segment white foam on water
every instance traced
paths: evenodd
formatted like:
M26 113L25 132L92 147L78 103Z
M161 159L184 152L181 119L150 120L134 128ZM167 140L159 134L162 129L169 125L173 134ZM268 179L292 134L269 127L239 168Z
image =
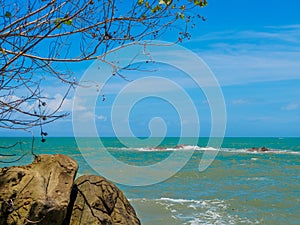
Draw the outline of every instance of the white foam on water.
M263 177L251 177L253 178L248 178L245 180L254 181L258 181L271 180L269 178Z
M171 202L180 203L195 203L200 204L201 202L202 201L195 200L179 199L165 198L161 198L159 199L155 199L158 201L164 201L168 202L167 201Z
M298 151L288 150L270 149L267 151L261 152L263 151L255 151L247 149L237 149L231 148L233 149L227 148L222 148L224 149L220 149L220 151L225 152L239 153L250 154L258 155L267 154L287 154L300 155L300 152ZM251 160L255 160L258 158L251 158Z
M217 149L212 147L206 146L208 147L204 147L189 145L178 145L180 146L172 147L153 147L133 148L129 148L125 147L121 148L109 148L107 149L116 150L132 151L151 152L160 152L181 151L216 151L232 153L236 153L251 154L255 155L268 154L285 154L300 155L300 151L287 150L271 149L267 151L261 152L263 151L257 151L250 149L224 148ZM252 160L256 160L258 159L254 157L250 159Z
M155 203L153 207L163 207L162 209L166 210L171 213L168 216L178 221L180 225L217 224L258 224L257 221L251 221L247 218L242 218L237 215L229 209L230 206L223 200L216 199L208 200L182 199L177 199L164 197L157 199L131 199L132 202L139 201L144 202L142 203L152 205ZM155 217L155 215L152 216Z

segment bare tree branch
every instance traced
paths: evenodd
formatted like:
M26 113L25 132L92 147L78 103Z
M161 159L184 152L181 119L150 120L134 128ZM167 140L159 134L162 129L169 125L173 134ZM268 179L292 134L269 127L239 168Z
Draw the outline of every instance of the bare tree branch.
M46 0L24 1L20 0L12 1L0 0L0 128L28 130L36 126L41 127L42 138L45 133L42 129L43 125L69 115L60 111L64 101L72 89L78 85L71 71L66 68L68 64L98 59L111 65L115 68L116 73L111 75L118 75L125 79L118 71L120 69L125 70L133 69L129 67L121 68L114 62L106 62L106 56L116 50L134 43L144 40L156 39L168 33L177 34L176 42L190 37L188 30L194 27L197 19L204 19L201 15L194 13L207 4L206 0L187 1L157 0L130 0L126 1L114 0ZM65 85L65 93L62 100L57 104L57 108L51 110L46 107L49 99L46 94L41 88L50 79L58 81Z

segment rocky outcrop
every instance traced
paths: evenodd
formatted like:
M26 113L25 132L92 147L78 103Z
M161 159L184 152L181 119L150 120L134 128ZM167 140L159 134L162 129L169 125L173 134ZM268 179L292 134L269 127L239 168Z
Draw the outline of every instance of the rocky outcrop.
M267 148L263 146L264 147L259 148L255 147L253 147L249 149L248 150L248 151L253 152L266 152L270 150L270 149Z
M61 224L65 218L70 200L70 194L72 189L73 183L78 167L76 162L72 159L63 155L41 155L36 157L33 163L27 166L24 166L5 168L0 171L0 225L22 225L31 224L46 225Z
M78 178L74 184L74 179L78 168L77 163L72 159L64 155L39 155L31 165L6 168L0 168L0 225L25 225L29 224L46 225L139 225L140 223L133 208L123 194L114 184L99 176L87 175Z
M70 225L139 225L140 223L133 208L128 201L121 191L112 183L108 181L103 177L90 175L86 175L80 177L75 181L73 199L74 197L74 202L70 221Z

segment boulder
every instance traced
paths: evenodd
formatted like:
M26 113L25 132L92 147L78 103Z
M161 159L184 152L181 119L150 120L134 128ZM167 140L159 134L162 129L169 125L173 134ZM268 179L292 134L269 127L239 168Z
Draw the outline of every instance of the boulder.
M46 225L61 225L65 218L70 200L70 196L74 180L78 167L77 163L72 159L64 155L38 155L32 164L25 166L17 166L6 168L2 168L0 171L0 225L25 225L29 224Z
M257 147L253 147L249 149L248 150L248 151L253 152L266 152L270 150L270 149L267 148L263 146L264 147L259 148Z
M140 222L133 208L124 195L114 184L99 176L89 175L85 175L78 178L75 182L71 199L70 210L72 209L71 214L70 221L65 223L71 225L140 225Z
M27 225L31 224L44 225L140 225L140 222L136 215L135 211L124 195L114 184L99 176L87 175L80 177L74 182L78 166L74 160L64 155L38 155L32 164L25 166L15 166L7 168L0 168L0 225Z

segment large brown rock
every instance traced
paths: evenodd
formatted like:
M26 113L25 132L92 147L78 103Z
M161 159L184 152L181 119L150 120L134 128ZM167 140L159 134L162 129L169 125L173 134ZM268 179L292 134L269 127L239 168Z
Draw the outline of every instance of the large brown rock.
M34 159L33 163L27 166L23 166L4 168L0 170L0 225L25 225L29 224L46 225L60 225L65 218L70 200L70 194L72 189L73 183L78 167L77 163L72 159L64 155L40 155Z
M122 192L112 183L108 181L104 178L99 176L85 175L80 177L75 181L73 197L75 202L71 203L72 213L69 225L139 225L140 222L136 215L135 211L126 198Z

